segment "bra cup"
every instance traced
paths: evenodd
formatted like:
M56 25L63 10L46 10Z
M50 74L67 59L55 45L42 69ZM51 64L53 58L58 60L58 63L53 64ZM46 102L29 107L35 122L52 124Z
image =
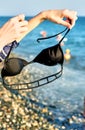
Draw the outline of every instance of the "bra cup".
M57 63L62 64L63 64L64 58L63 52L60 45L61 44L57 44L57 45L53 47L50 49L49 48L49 53L50 61L53 62L54 65L59 64Z
M64 56L63 57L63 52L61 48L60 44L57 44L57 45L47 48L43 50L35 57L34 62L36 62L49 66L53 66L57 64L63 64Z
M13 58L13 60L11 57L10 60L9 58L7 62L6 60L6 66L4 67L5 71L8 71L6 72L12 75L12 76L20 73L24 66L25 66L24 63L25 61L21 59L17 58ZM23 61L24 61L24 62L23 63ZM16 63L16 64L15 65L15 63Z
M59 43L58 45L58 51L59 63L62 65L64 61L64 55L61 47Z
M47 48L43 50L36 56L32 62L28 62L31 63L35 62L49 66L53 66L59 64L61 64L62 66L64 59L64 57L63 52L61 48L60 44L57 44L57 45ZM27 65L29 63L23 59L17 58L9 58L11 59L6 59L5 62L4 67L2 73L4 72L4 74L2 75L7 76L13 76L18 74L22 71L23 67Z

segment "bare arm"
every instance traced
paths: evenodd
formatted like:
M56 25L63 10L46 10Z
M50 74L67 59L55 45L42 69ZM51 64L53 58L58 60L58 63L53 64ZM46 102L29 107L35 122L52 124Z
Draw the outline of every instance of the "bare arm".
M72 28L75 24L76 19L77 21L77 15L76 17L77 13L78 12L72 11L66 9L64 10L47 10L40 13L33 18L28 21L28 25L27 26L28 30L22 34L22 36L17 39L18 42L26 35L41 23L45 20L48 20L57 24L60 24L69 28ZM63 18L66 18L66 20L63 20Z
M23 39L25 35L26 35L39 25L41 23L45 20L44 15L43 17L44 14L42 12L40 13L28 21L28 25L27 26L28 30L24 33L23 32L22 36L17 39L18 42Z
M24 15L23 14L12 18L7 22L0 28L0 49L1 51L3 47L8 44L15 40L19 42L26 35L41 23L45 20L48 20L57 24L60 24L69 28L72 28L75 24L75 22L77 18L76 14L78 14L74 11L66 10L45 10L47 11L43 11L37 15L33 18L28 21L27 22L24 18ZM66 18L66 21L63 20L63 18ZM70 24L69 22L70 20Z
M20 15L14 17L8 20L0 29L0 49L1 51L3 47L8 44L20 37L21 37L23 33L27 32L28 28L27 29L28 22L25 20L23 19L25 18L24 14L20 14Z

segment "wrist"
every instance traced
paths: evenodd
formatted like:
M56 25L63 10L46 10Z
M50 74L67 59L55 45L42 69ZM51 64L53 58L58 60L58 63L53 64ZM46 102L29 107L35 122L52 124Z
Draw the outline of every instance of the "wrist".
M49 10L45 10L39 13L41 22L43 22L43 21L48 19L48 16Z
M42 17L43 20L47 20L47 18L48 12L47 14L48 11L47 10L42 12L41 11Z

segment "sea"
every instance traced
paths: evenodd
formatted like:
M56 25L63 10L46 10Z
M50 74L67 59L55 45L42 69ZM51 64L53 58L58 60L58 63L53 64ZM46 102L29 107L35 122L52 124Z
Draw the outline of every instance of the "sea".
M41 106L44 104L41 102L45 102L44 103L53 114L54 116L54 121L51 123L58 125L58 121L62 122L66 121L74 115L79 117L77 118L81 118L81 113L85 113L85 100L84 102L85 96L85 17L78 17L78 20L77 20L75 25L66 36L67 41L64 41L64 46L62 46L62 49L65 54L65 49L70 49L71 54L71 58L68 62L64 61L63 69L63 73L61 77L55 80L55 81L48 84L35 89L33 89L33 93L35 93L35 97L39 100L39 104L37 104ZM15 49L12 51L15 53L20 57L22 57L29 61L30 61L35 57L44 49L48 47L50 47L58 43L56 39L56 37L46 40L40 41L38 44L37 39L38 38L42 37L40 33L42 31L46 31L47 35L48 36L55 35L55 34L60 32L66 28L64 27L56 24L49 21L45 21L38 26L28 34L20 41L19 46ZM42 75L43 76L46 74L50 75L52 71L52 73L58 72L57 71L57 66L58 65L49 67L44 65L39 64L35 65L35 62L33 65L28 68L31 74L31 70L34 75L36 74L38 77ZM66 130L75 129L81 130L85 130L85 124L79 123L74 123L73 125L69 127L68 124ZM2 26L10 17L1 16L0 19L0 26ZM31 19L32 17L27 16L26 19Z

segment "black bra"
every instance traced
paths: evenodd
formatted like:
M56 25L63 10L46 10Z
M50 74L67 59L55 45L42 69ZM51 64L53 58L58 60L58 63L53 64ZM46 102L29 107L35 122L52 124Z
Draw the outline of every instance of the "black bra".
M48 37L44 38L40 38L36 40L39 42L41 40L43 40L51 38L56 36L66 31L66 32L63 37L59 42L59 43L51 47L45 49L40 52L33 60L29 62L23 59L19 58L9 58L9 56L13 47L13 42L12 45L8 54L4 62L4 66L1 71L1 74L4 87L5 87L10 90L24 90L29 89L36 88L49 83L55 80L61 76L63 71L63 65L64 59L64 55L60 44L65 37L69 31L69 30L71 30L66 28L65 30L55 35ZM29 64L35 63L33 62L35 62L48 66L54 66L58 64L62 65L61 66L61 70L58 72L57 72L54 74L44 77L34 81L26 83L19 83L11 84L10 82L10 84L6 81L5 80L6 77L13 76L20 74L23 68ZM32 84L31 85L31 86L28 85Z

